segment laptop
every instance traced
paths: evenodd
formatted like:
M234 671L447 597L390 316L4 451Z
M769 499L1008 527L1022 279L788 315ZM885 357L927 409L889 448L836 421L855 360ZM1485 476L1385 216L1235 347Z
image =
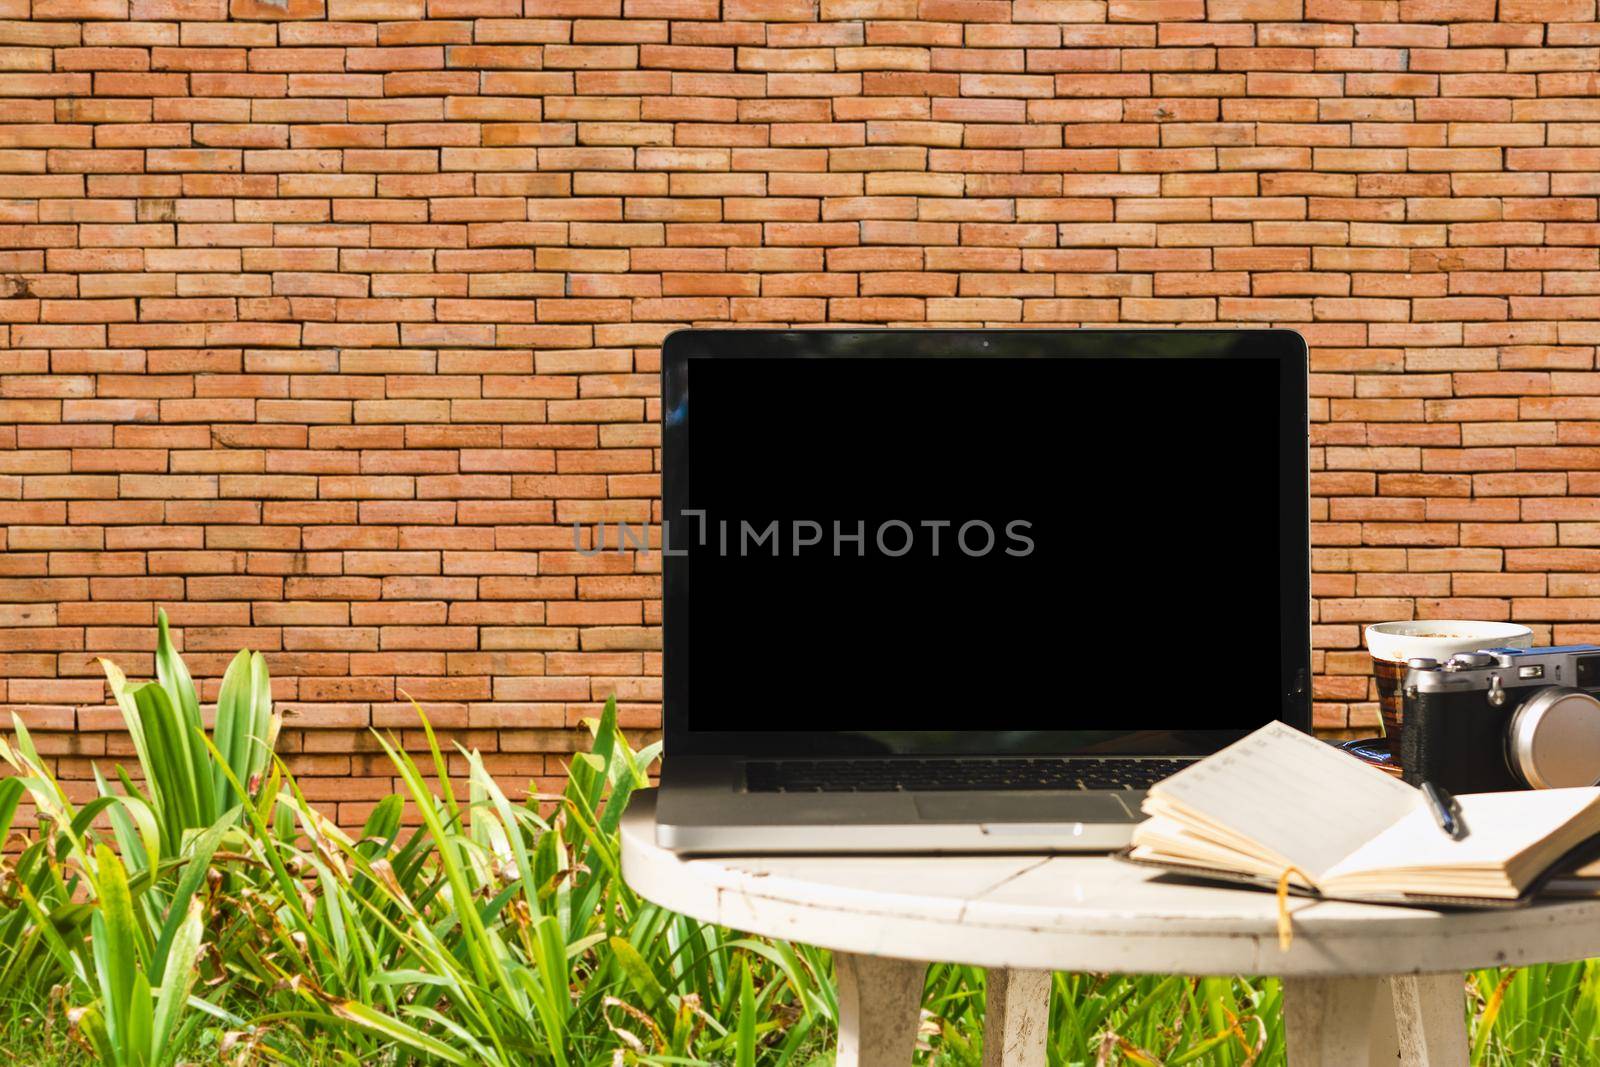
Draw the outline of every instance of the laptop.
M659 844L682 853L1100 851L1127 844L1147 786L1275 719L1309 730L1308 364L1304 339L1289 330L687 330L670 334L663 346L663 697L665 754L656 812Z

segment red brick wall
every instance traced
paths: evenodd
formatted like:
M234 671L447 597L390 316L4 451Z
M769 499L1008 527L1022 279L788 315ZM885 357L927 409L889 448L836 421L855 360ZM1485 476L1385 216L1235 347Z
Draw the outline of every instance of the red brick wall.
M380 790L364 727L409 726L402 688L509 774L555 774L578 720L614 691L635 726L654 725L659 691L656 559L579 558L566 521L646 517L657 491L656 344L673 325L692 323L1277 323L1301 328L1312 343L1320 724L1370 721L1358 624L1413 615L1518 618L1558 638L1600 638L1600 374L1595 370L1600 118L1596 0L720 0L188 0L0 0L0 587L0 698L38 727L68 776L83 777L86 757L123 753L92 659L102 653L147 674L156 605L168 605L197 674L214 677L238 645L265 649L295 727L284 740L311 793L352 818Z

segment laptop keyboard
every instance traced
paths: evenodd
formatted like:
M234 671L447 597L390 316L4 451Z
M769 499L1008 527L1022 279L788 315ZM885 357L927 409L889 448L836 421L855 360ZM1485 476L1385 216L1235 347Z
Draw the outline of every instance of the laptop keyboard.
M1195 762L1189 759L1006 758L1002 759L758 761L746 762L746 785L750 792L853 792L1019 790L1129 790L1145 788Z

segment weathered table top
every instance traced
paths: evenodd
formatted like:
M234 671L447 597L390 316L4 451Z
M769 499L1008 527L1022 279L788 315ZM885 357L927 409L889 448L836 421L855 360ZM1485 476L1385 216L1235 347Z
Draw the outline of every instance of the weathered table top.
M1600 955L1600 901L1552 902L1514 910L1438 912L1420 909L1292 900L1294 943L1286 953L1278 949L1276 900L1270 892L1173 884L1158 873L1101 856L831 856L682 858L654 844L654 791L642 791L634 796L622 824L623 868L627 882L645 898L692 917L745 931L865 955L1010 968L1147 973L1321 975L1384 975L1464 970L1484 966L1567 960Z

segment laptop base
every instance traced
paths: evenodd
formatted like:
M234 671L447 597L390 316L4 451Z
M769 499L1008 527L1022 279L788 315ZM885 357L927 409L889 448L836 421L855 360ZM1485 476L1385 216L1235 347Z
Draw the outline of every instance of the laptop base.
M1110 852L1127 846L1139 816L1143 790L761 793L744 791L741 761L718 757L676 757L666 762L656 810L656 843L681 854L974 853Z

